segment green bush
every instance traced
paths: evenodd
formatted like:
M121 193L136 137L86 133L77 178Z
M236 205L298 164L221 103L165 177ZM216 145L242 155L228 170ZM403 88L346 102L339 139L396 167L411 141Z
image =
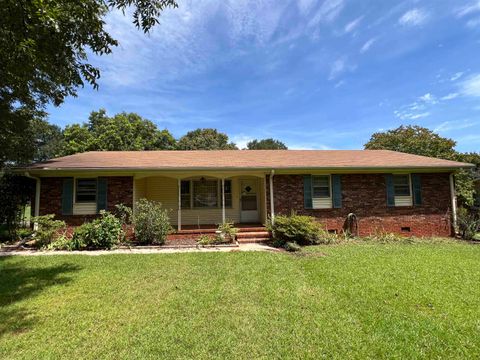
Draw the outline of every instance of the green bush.
M463 239L470 240L475 239L477 235L480 231L480 215L478 211L470 210L462 207L458 209L457 218L457 222L460 233Z
M51 243L57 240L59 237L64 235L66 228L66 222L59 220L54 220L55 215L49 214L50 215L39 216L32 219L33 222L38 224L38 227L35 233L35 245L40 248L46 248Z
M316 221L314 217L299 215L293 213L289 216L281 215L276 215L274 223L268 220L267 228L272 234L274 241L274 245L278 247L284 247L287 242L294 242L300 245L307 245L318 244L324 242L330 242L326 240L327 232L323 229L321 224Z
M121 221L109 212L101 211L101 217L92 221L93 222L86 223L76 228L71 241L70 250L87 248L94 249L111 249L113 246L118 244L123 237L123 233Z
M285 250L291 252L296 252L301 251L301 247L295 242L286 242L284 246Z
M215 236L208 235L204 234L201 234L197 241L197 244L202 245L209 245L216 244L218 238Z
M140 244L164 244L167 236L172 230L167 210L162 207L161 203L144 199L141 199L136 202L132 220L134 226L135 238Z

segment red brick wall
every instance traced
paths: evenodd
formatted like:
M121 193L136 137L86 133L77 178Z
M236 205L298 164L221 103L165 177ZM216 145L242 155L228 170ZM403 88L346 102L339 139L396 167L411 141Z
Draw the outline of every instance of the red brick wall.
M275 175L273 179L274 185L274 209L276 214L288 214L293 210L300 214L314 216L325 225L327 229L341 231L348 214L352 212L357 215L359 235L366 235L378 232L388 232L419 236L451 236L449 174L443 173L436 174L421 174L422 188L422 205L410 207L388 207L386 201L386 183L384 174L352 174L342 175L342 209L305 209L303 193L303 175ZM267 181L267 198L268 210L270 213L268 185ZM401 231L401 227L410 227L410 232Z
M98 216L99 215L62 215L61 209L62 203L61 199L62 195L63 178L55 177L41 178L40 207L40 215L55 214L57 219L61 219L67 222L68 225L79 225ZM128 206L133 206L133 177L107 177L107 210L111 211L115 210L115 205L122 203Z

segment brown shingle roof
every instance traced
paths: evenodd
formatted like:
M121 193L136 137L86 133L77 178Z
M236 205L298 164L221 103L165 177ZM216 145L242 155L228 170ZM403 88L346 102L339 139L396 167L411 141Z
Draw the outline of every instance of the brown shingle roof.
M130 169L134 170L149 169L180 170L207 169L290 169L360 169L419 168L434 168L451 169L471 166L471 164L457 162L384 150L241 150L221 150L219 151L122 151L88 152L54 159L32 165L27 169L34 170L43 169L47 170L58 169L72 170L79 169Z

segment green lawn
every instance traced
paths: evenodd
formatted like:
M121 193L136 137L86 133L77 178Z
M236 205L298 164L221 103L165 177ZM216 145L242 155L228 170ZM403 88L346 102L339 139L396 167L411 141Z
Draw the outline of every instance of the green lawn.
M390 358L480 358L480 245L441 243L413 245L392 244L388 245L356 244L308 248L306 257L281 253L197 253L156 255L56 256L0 258L0 358L58 359L191 358L243 358Z

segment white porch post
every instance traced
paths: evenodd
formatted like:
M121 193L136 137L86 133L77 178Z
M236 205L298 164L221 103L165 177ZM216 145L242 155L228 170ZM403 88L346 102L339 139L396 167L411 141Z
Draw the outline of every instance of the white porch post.
M178 206L177 225L177 231L180 231L181 229L181 180L179 177L178 182Z
M269 177L270 193L270 201L271 215L271 219L272 225L274 222L275 215L274 210L274 200L273 195L274 197L273 188L273 182L274 170L272 169Z
M457 203L455 187L454 180L454 175L452 172L450 175L450 190L451 196L452 216L452 220L454 232L457 233Z
M226 221L225 206L225 180L223 177L221 182L222 194L222 222L224 225Z

